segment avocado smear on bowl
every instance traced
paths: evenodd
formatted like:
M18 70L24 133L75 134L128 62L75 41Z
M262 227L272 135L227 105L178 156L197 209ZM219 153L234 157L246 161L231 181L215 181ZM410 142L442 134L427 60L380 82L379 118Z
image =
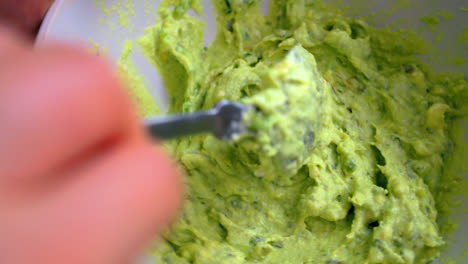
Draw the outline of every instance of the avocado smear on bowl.
M145 55L154 65L164 80L169 98L169 113L195 111L210 108L223 99L254 105L257 110L246 117L251 133L232 142L222 142L209 135L194 136L169 142L167 146L185 169L186 197L183 212L178 220L151 253L157 263L200 263L204 264L243 263L289 263L293 264L326 263L428 263L438 257L444 242L437 219L446 162L455 147L449 133L451 124L465 115L468 85L461 74L435 74L414 56L422 53L425 45L419 38L408 33L372 28L363 21L346 17L312 0L284 0L270 1L268 15L262 15L258 0L236 0L212 1L218 19L216 39L207 47L203 46L202 35L203 23L197 18L187 14L188 9L202 14L200 0L165 0L160 3L156 25L148 29L138 42Z

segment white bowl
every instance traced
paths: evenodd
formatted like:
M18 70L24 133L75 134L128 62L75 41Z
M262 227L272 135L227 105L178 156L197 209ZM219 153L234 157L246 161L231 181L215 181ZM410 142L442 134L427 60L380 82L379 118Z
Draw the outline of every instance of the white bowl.
M92 0L85 1L57 0L47 14L38 36L37 46L55 40L81 42L91 47L91 43L105 49L109 59L113 62L119 58L124 41L128 39L134 40L143 34L144 28L155 23L155 11L160 0ZM441 21L437 28L445 35L435 46L442 51L446 51L450 54L463 56L468 59L468 51L464 49L462 45L452 45L457 42L457 37L468 23L466 11L461 11L459 7L468 7L465 0L428 1L424 0L412 0L408 2L412 6L390 13L392 9L389 5L392 1L384 0L368 0L368 5L364 5L359 14L375 11L381 15L372 19L378 27L404 18L404 22L399 24L402 27L409 27L416 30L423 25L419 18L424 15L433 14L438 10L442 9L451 11L455 16L449 21ZM141 54L136 47L130 57L137 70L143 75L146 87L161 109L165 109L167 105L167 96L161 79L155 70ZM450 246L443 252L443 256L458 257L467 249L468 241L468 211L466 206L468 199L465 198L461 203L462 207L453 217L458 224L458 228L448 239ZM214 38L215 26L211 8L210 1L203 0L205 13L202 19L207 23L204 32L204 41L206 45ZM468 63L462 66L456 67L437 59L431 62L434 68L440 70L454 70L464 72L468 80ZM424 29L420 34L429 41L434 42L434 34ZM457 263L468 263L468 255L457 260ZM468 122L465 122L465 138L468 143ZM121 26L119 22L128 22L126 26ZM346 4L352 1L341 0ZM103 12L103 5L107 11ZM468 175L464 178L468 179Z

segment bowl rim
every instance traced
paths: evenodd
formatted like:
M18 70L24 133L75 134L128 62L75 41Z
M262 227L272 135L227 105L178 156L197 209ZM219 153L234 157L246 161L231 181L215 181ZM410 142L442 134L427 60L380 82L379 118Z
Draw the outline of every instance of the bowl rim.
M43 20L36 37L35 42L36 45L39 45L44 42L47 38L51 29L51 27L54 23L60 11L65 3L66 0L55 0L49 8L46 13ZM73 1L69 0L70 4Z

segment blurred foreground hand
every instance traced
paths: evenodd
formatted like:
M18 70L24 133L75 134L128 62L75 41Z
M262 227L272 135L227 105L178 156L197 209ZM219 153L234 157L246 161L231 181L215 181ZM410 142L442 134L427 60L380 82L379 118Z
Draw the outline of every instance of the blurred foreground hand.
M45 13L54 0L0 0L0 23L7 24L22 32L27 33L33 35L34 31L36 31Z
M87 54L80 49L61 45L49 46L33 49L29 43L22 41L0 28L0 263L130 263L152 237L165 228L179 206L180 198L180 185L176 171L172 163L161 150L154 147L141 128L128 99L106 64L101 59Z

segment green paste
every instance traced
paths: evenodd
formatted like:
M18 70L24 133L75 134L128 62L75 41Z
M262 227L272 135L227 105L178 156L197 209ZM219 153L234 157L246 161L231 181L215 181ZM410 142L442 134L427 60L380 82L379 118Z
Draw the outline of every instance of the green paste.
M117 66L119 72L119 76L124 80L122 81L126 84L127 92L133 100L133 102L137 109L140 116L150 116L159 114L160 112L158 108L154 102L151 96L145 88L144 82L137 72L134 66L131 62L129 57L132 51L133 45L131 41L125 41L123 45L121 57L119 59Z
M468 51L468 24L464 29L462 33L459 37L459 39L462 43L463 42L466 47L466 51Z
M171 141L169 148L185 169L186 197L182 215L152 253L157 263L185 264L264 263L290 264L426 263L438 257L444 242L437 219L438 209L445 206L440 198L451 185L447 184L440 188L447 161L455 146L449 135L454 120L467 114L468 85L461 74L434 74L414 57L423 52L424 42L406 32L371 28L363 21L345 17L314 0L271 0L267 16L262 16L257 0L235 0L213 1L217 17L217 34L213 43L204 48L202 41L202 21L185 13L191 8L201 15L200 1L182 0L167 0L161 2L156 26L149 28L139 42L145 54L163 77L169 98L169 113L190 112L210 108L223 99L252 104L257 108L246 117L252 132L234 142L222 142L207 134Z

